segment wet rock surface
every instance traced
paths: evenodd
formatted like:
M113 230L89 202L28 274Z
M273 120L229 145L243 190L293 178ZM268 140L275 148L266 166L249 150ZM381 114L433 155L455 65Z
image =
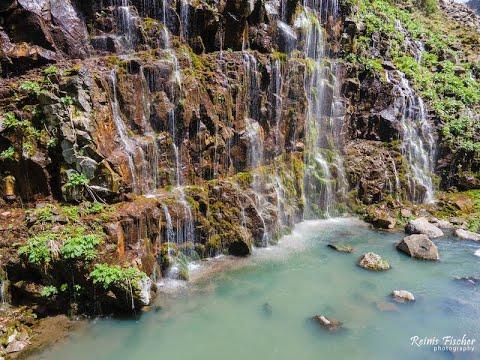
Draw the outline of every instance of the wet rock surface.
M414 295L410 292L406 290L394 290L391 295L395 301L402 303L407 302L411 302L415 301L415 299Z
M464 4L460 3L450 0L440 0L439 2L440 8L447 16L456 21L467 27L473 28L480 33L480 16L475 11L475 10ZM473 0L471 3L474 4Z
M405 232L408 234L421 234L425 235L430 238L435 238L442 237L444 234L442 230L436 226L432 224L425 218L418 218L408 222L405 228Z
M374 271L385 271L390 269L390 266L387 261L377 254L372 252L369 252L363 255L362 255L358 261L358 266L359 266L367 270Z
M338 252L347 253L351 253L355 250L354 249L352 246L344 244L338 243L331 243L327 245L330 248Z
M1 248L0 266L8 270L10 299L16 305L27 305L40 314L110 312L129 313L150 303L155 295L155 285L140 273L154 279L167 275L174 266L177 277L188 280L185 258L202 258L223 254L248 256L254 247L271 246L301 218L343 215L347 204L376 227L389 230L402 225L418 212L401 213L402 203L422 203L426 190L414 180L408 152L401 143L405 138L406 110L400 99L417 104L411 108L417 119L421 106L406 78L399 76L395 65L387 55L391 44L375 33L367 58L378 59L383 78L362 63L336 60L351 54L357 58L356 41L367 33L366 25L353 19L356 8L342 1L335 17L320 13L314 22L297 1L283 3L242 1L181 3L176 0L162 10L148 1L108 2L103 1L7 0L0 3L0 104ZM453 158L440 152L439 170L451 169L443 188L478 189L477 164L469 154ZM459 22L475 26L476 21L465 9L441 3L443 11ZM367 253L359 264L376 272L390 268L377 254ZM456 199L448 206L473 215L475 204L466 199ZM421 223L411 229L435 237L438 231ZM21 336L10 344L10 351L19 351L29 340ZM324 328L336 330L342 323L319 316ZM310 48L317 32L323 34L326 42L316 49ZM422 125L435 124L434 136L440 121L427 112ZM348 253L354 250L348 245L330 244L335 250ZM38 259L28 246L32 242L43 251ZM75 242L87 238L95 244L85 249ZM416 45L412 40L403 50L413 54ZM104 265L96 279L91 276L97 265ZM304 194L315 193L313 207ZM75 252L69 249L67 240L72 240ZM7 177L13 185L6 191ZM312 124L312 116L323 120ZM71 255L81 251L83 259ZM457 226L468 227L467 220Z
M398 243L396 245L397 250L401 251L413 258L436 261L439 260L439 255L437 246L425 235L421 234L415 234L406 237Z
M312 317L313 321L322 327L322 328L331 332L335 332L342 329L342 322L332 318L327 318L326 316L322 315L316 315Z
M475 241L478 242L480 241L480 235L479 233L475 233L467 230L461 229L456 229L454 233L455 233L455 237L456 236L461 240Z

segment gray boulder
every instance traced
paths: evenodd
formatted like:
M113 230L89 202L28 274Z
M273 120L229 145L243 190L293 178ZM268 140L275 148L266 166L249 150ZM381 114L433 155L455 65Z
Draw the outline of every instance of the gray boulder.
M453 224L446 220L444 220L436 218L432 218L431 217L430 222L436 226L441 229L452 229L454 228Z
M372 252L368 252L360 257L358 264L358 266L359 266L365 269L373 271L385 271L390 269L390 266L388 262L379 255Z
M425 235L421 234L415 234L406 237L398 243L396 245L397 250L401 251L414 258L426 260L430 260L435 261L439 260L439 255L437 246Z
M394 290L392 293L392 297L393 297L395 301L403 303L404 302L408 302L415 301L415 297L414 296L411 292L404 290Z
M466 230L462 229L456 229L455 232L455 236L462 240L476 241L480 241L480 234Z
M436 226L431 224L426 218L422 217L414 220L410 220L407 224L404 231L408 234L423 234L431 238L437 238L443 236L444 234L442 230Z

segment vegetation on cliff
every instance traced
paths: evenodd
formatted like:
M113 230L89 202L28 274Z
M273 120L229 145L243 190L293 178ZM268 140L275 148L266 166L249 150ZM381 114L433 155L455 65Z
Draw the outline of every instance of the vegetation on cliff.
M356 55L350 55L349 60L357 60L384 78L385 61L391 61L396 68L404 72L434 112L440 140L439 157L439 166L444 188L454 184L461 188L476 187L479 181L480 153L480 89L478 52L480 47L480 36L474 29L470 29L450 20L433 5L426 4L419 10L410 2L397 3L384 0L367 0L358 3L357 19L365 25L365 32L357 38ZM376 46L379 51L372 51Z

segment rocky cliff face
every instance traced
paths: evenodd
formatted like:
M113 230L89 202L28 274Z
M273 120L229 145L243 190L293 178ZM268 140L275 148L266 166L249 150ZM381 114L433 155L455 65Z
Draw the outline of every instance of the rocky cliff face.
M476 0L471 0L466 3L466 4L478 14L480 13L480 2Z
M162 276L188 277L185 260L225 253L246 256L254 246L269 246L304 216L311 218L341 214L351 207L378 224L379 213L399 215L403 206L431 201L439 188L479 189L479 129L478 34L455 23L441 32L442 13L429 16L411 5L399 6L378 0L359 4L323 0L319 2L231 0L216 2L110 0L102 1L10 0L0 5L1 27L0 172L4 178L5 222L2 265L8 274L13 302L25 302L43 313L66 309L89 312L99 308L128 310L147 302L150 285L145 276L155 279ZM452 32L461 35L459 42L448 41ZM30 210L5 208L26 203ZM44 299L56 298L57 309Z

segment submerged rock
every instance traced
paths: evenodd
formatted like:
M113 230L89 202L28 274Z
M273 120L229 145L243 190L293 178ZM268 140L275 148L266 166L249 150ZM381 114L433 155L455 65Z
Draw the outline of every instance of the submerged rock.
M272 312L272 307L270 303L267 302L263 304L262 309L265 315L270 316L272 315L273 311Z
M375 271L385 271L390 269L390 266L388 262L379 255L375 253L371 252L368 252L360 257L358 264L358 266L359 266L365 269Z
M425 235L421 234L415 234L406 237L402 240L396 245L397 250L405 253L411 257L419 259L428 260L432 260L434 261L439 260L439 255L437 246Z
M348 253L352 253L354 250L353 246L341 244L335 243L331 243L327 245L330 248L335 250L339 252Z
M408 302L415 301L415 299L414 295L410 292L406 290L394 290L391 294L395 301L400 302Z
M479 284L480 284L480 278L471 276L465 277L458 277L458 276L454 278L454 280L465 283L466 284L475 286Z
M342 328L342 322L339 321L335 319L329 318L323 315L314 315L312 319L323 328L329 331L333 332L338 330Z
M377 301L375 304L376 308L380 311L385 312L397 312L399 311L398 307L394 304L390 302L384 301Z
M407 234L423 234L431 238L437 238L443 236L444 234L442 230L436 226L431 224L426 218L422 217L414 220L409 221L404 229Z
M463 240L476 241L480 241L480 234L472 232L467 230L461 229L456 229L454 233L459 239Z

